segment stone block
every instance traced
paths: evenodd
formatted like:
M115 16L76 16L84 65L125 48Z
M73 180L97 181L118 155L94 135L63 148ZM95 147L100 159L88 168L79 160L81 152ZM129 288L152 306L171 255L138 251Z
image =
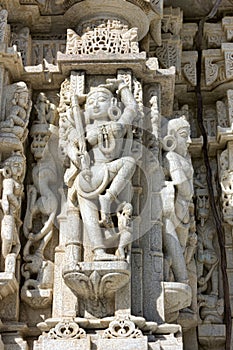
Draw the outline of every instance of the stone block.
M221 350L225 349L225 345L226 331L225 325L219 324L203 324L198 326L198 338L200 343L203 347L208 348L214 350Z
M107 350L105 349L117 350L121 349L128 350L147 350L148 348L147 341L147 337L144 336L144 337L136 339L137 338L132 338L124 339L120 338L116 339L99 339L98 343L97 344L97 350Z
M88 337L84 339L49 339L46 337L42 336L39 340L39 341L34 342L34 345L33 350L90 350L91 348L90 337Z

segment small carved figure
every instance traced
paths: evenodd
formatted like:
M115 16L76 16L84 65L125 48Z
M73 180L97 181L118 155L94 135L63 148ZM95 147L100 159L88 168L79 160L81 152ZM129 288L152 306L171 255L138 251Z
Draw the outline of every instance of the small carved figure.
M46 95L42 92L40 92L37 98L37 100L35 106L34 105L37 115L37 120L34 122L39 123L45 124L49 123L54 124L56 120L57 113L56 106L48 100Z
M197 199L196 204L197 219L200 220L202 227L205 223L209 216L209 208L210 206L209 201L209 197L206 178L206 169L204 165L201 165L197 170L197 174L194 180L196 199Z
M25 161L24 157L20 154L14 154L3 162L4 167L2 171L4 177L2 187L2 194L1 205L3 212L3 218L1 224L2 253L2 254L5 259L5 269L7 272L8 266L8 261L7 263L10 254L13 261L13 266L11 268L15 269L15 262L20 250L20 243L18 233L19 228L21 224L20 217L20 212L21 200L23 193L23 187L22 183L24 175Z
M163 148L167 151L164 156L165 175L166 175L165 187L162 191L163 210L164 220L164 247L167 255L171 261L172 269L176 281L181 282L187 282L187 271L184 256L185 250L187 243L190 225L190 215L189 208L192 203L193 189L193 169L191 160L188 151L189 144L191 143L190 134L190 126L186 119L182 117L168 121L167 130L167 135L163 140Z
M211 226L202 228L204 227L199 226L198 233L198 239L197 262L197 275L199 288L198 290L199 294L205 292L210 295L218 296L218 268L219 260L213 245L213 242L215 231L214 227Z
M131 247L132 237L133 230L131 222L132 220L131 215L132 217L133 208L131 204L129 203L124 203L121 205L122 209L119 208L117 213L119 234L120 235L118 248L116 253L120 258L124 260L125 258L125 252L127 249L127 258L129 258L129 252L131 251Z
M219 290L219 259L216 250L214 246L215 230L211 222L207 222L206 226L198 226L198 238L197 261L197 271L198 293L197 297L199 309L199 313L201 320L205 323L223 323L224 305L223 300L220 295Z
M16 90L14 94L13 105L8 116L7 116L5 121L0 122L0 132L12 134L16 137L23 143L27 135L27 130L26 128L28 124L30 111L31 111L31 102L29 99L29 94L27 86L24 82L19 82L21 83L16 83Z

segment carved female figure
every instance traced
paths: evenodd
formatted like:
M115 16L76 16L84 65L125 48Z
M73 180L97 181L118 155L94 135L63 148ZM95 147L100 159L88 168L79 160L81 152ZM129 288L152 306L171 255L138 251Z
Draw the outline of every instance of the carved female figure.
M2 253L3 257L7 260L7 257L11 254L15 262L20 250L20 243L18 235L18 228L21 224L19 211L21 204L21 198L23 194L23 188L22 181L24 176L25 166L25 160L22 155L18 154L14 154L4 161L3 175L2 194L1 205L3 212L3 217L1 225ZM5 261L6 269L7 267L7 261Z
M14 94L13 105L10 111L10 113L7 117L5 121L0 122L0 132L12 134L18 138L23 143L27 135L27 131L26 128L28 124L31 107L31 103L29 99L29 94L27 86L24 82L16 83L16 90Z
M122 157L122 151L124 147L125 138L130 126L137 114L137 104L127 85L122 81L114 79L107 81L107 85L100 85L96 88L92 89L87 96L84 114L86 122L86 135L77 135L76 142L73 130L72 142L69 134L69 141L68 154L74 165L81 170L73 182L73 203L77 198L85 230L91 243L95 260L107 260L116 259L116 256L105 252L106 245L104 235L104 230L110 230L114 227L110 213L112 203L117 200L119 195L130 181L136 166L134 158L128 155ZM118 87L118 94L124 106L123 113L118 107L113 93ZM88 155L86 151L87 147L91 148ZM74 118L77 111L73 110Z
M164 218L165 218L165 233L164 238L165 248L172 261L172 268L176 281L183 282L187 281L187 271L184 258L184 254L189 232L190 222L190 210L192 205L193 187L193 169L190 157L188 153L188 147L191 142L190 135L190 126L186 119L182 117L181 118L173 119L168 122L167 129L167 135L164 139L164 148L168 151L164 156L164 161L166 176L166 186L162 192Z

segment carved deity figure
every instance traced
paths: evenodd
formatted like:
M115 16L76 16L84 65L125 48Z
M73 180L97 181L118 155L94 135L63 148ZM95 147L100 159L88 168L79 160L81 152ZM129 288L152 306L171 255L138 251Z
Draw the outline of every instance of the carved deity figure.
M213 245L213 241L215 230L212 226L203 228L199 227L198 234L198 244L197 259L198 275L199 293L202 293L208 290L208 294L218 296L218 266L219 260ZM208 289L208 283L210 283L210 287Z
M191 159L188 152L188 148L191 142L190 135L190 125L184 117L169 120L167 126L167 135L163 140L163 148L167 151L164 155L165 182L165 186L162 190L162 197L164 221L164 246L166 254L171 266L175 281L180 282L187 282L187 272L184 255L189 233L190 225L190 211L192 211L193 181L193 169Z
M81 111L77 102L74 107L76 97L73 98L73 115L66 118L70 119L67 136L68 141L67 152L71 162L71 167L67 171L65 175L65 180L70 190L70 198L73 203L78 203L85 230L94 253L94 260L116 260L116 255L107 253L106 248L110 246L113 247L111 240L118 234L114 230L114 226L111 214L111 210L116 215L116 209L113 207L121 202L119 196L124 189L131 185L131 178L135 170L136 164L135 159L131 156L129 152L123 155L124 145L128 146L127 141L128 134L133 121L137 115L138 108L135 100L126 83L122 80L108 79L105 85L99 85L98 87L91 89L86 98L84 114L86 125L85 133L80 133L80 129ZM113 93L116 91L124 107L122 112L118 106L116 98Z
M198 290L198 294L197 298L200 311L200 316L204 323L222 323L223 317L223 301L220 297L219 292L219 260L218 255L214 246L214 240L216 232L210 221L208 221L208 225L204 226L205 227L199 226L198 229L198 238L197 261L197 274Z
M20 249L20 243L18 233L19 227L21 226L20 215L21 200L23 193L23 185L22 183L24 175L25 169L25 161L24 157L20 154L14 154L6 159L3 163L2 176L3 174L1 207L3 212L3 218L1 224L1 231L2 249L1 247L2 254L5 260L5 271L11 272L15 272L15 267L16 259L19 253ZM8 271L9 269L12 271Z
M19 141L23 142L27 136L27 130L26 128L28 124L31 107L31 103L29 99L29 94L27 86L24 82L20 82L15 84L16 85L16 89L14 94L14 98L12 102L13 106L11 108L9 113L4 121L0 122L0 132L9 134L10 136L12 135L19 139Z

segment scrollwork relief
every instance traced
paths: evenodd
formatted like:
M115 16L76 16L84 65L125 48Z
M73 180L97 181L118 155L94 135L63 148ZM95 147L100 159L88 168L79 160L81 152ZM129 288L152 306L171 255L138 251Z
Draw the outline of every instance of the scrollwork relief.
M86 333L82 328L81 329L77 323L70 321L66 321L62 322L59 322L55 327L50 330L48 334L48 338L53 339L61 340L76 339L81 339L86 338Z
M129 317L125 316L118 316L114 321L110 322L109 327L109 328L104 331L103 336L104 339L118 339L135 338L139 338L143 337L143 335L140 329L139 329L135 326L134 322L131 321Z

